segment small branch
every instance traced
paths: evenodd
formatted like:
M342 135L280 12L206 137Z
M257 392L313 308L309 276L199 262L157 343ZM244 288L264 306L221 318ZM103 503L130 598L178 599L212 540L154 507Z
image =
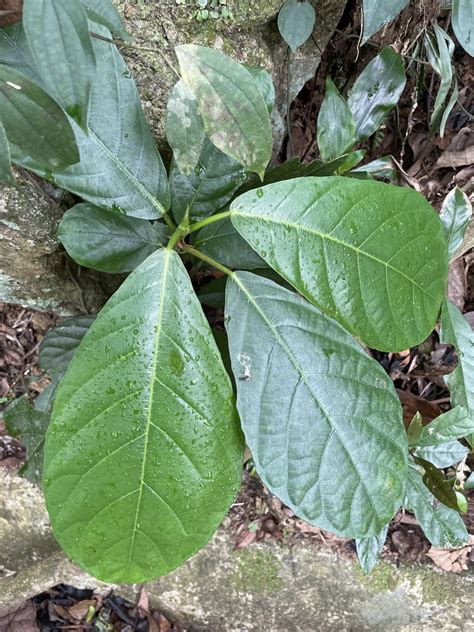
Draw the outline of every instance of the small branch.
M190 234L199 230L210 224L230 217L231 213L230 211L226 211L214 215L205 219L190 225L188 229L186 234Z
M228 276L233 277L234 273L230 269L211 258L206 255L200 251L188 245L184 245L181 249L181 252L184 253L189 254L201 260L222 272Z

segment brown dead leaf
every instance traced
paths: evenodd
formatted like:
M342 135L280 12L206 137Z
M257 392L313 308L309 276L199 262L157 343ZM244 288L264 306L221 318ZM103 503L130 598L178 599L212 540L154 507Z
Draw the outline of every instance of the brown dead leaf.
M466 278L463 259L459 258L452 262L449 268L448 287L448 298L462 311L465 303L466 291Z
M6 632L38 632L39 629L36 622L36 611L32 603L28 601L23 604L19 607L0 612L0 630Z
M88 613L91 606L95 608L98 606L95 600L82 600L67 609L72 618L78 621L85 619Z
M256 541L257 535L256 531L243 530L239 536L235 546L236 549L243 549Z
M470 535L468 544L461 548L457 549L439 549L432 547L430 549L426 555L440 568L448 572L458 573L468 569L468 562L469 556L474 546L474 536Z
M403 408L403 416L405 425L407 427L417 412L421 414L425 425L441 414L441 410L439 406L409 392L397 389L397 393L402 404Z
M23 0L0 0L0 26L6 26L18 22L21 18L21 12L23 4Z
M149 612L149 601L147 593L144 587L142 586L140 590L136 605L136 607L146 613Z

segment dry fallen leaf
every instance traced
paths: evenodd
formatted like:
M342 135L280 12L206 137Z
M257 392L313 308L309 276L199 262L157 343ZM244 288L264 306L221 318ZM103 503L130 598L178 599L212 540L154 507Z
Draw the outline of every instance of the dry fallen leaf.
M457 549L438 549L433 547L427 552L427 556L441 569L449 572L458 573L468 569L468 558L474 546L474 536L470 535L468 543L464 547Z
M38 632L39 630L36 621L36 611L31 602L26 602L19 607L0 612L0 631L17 632Z
M18 22L21 18L21 11L23 3L23 0L0 0L0 26L6 26Z

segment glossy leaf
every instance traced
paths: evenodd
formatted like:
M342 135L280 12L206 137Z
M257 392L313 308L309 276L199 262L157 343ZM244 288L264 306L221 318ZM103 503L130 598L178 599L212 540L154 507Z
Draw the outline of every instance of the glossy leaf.
M391 47L387 47L369 63L354 84L349 96L348 103L354 117L356 125L356 138L357 142L364 140L377 131L387 114L397 103L404 89L406 80L402 59Z
M418 441L422 435L423 431L423 422L421 414L417 411L410 423L407 429L407 435L408 441L410 446L416 445Z
M356 548L359 562L365 574L370 573L377 563L379 561L381 553L387 537L388 529L389 525L387 524L381 531L380 533L368 538L356 539Z
M176 252L162 249L152 255L130 275L100 313L79 347L57 392L52 421L46 438L44 487L47 506L56 538L69 556L94 576L110 582L140 583L169 572L204 545L222 520L239 487L242 463L243 447L234 409L231 384L185 268ZM93 492L100 480L100 493Z
M458 93L457 82L453 71L452 58L455 46L453 41L449 36L436 22L433 27L435 33L425 35L425 48L428 60L435 72L440 76L441 80L438 90L430 122L430 126L432 134L439 130L441 137L444 135L444 129L449 115L457 100ZM453 93L456 97L454 100L451 98L446 106L446 100L450 91L453 87Z
M313 7L309 2L305 1L301 2L297 0L286 0L281 9L278 16L278 27L281 35L293 52L307 41L311 35L315 24L316 15Z
M474 419L468 410L457 405L456 407L434 419L432 422L423 427L421 434L416 441L416 446L434 446L442 443L449 442L455 439L462 438L474 432Z
M204 143L199 161L194 171L188 176L181 174L175 162L172 163L170 176L171 202L174 218L179 223L188 208L191 221L198 221L213 214L228 204L241 184L245 179L245 172L240 164L217 149L207 138Z
M163 245L167 231L165 225L157 223L152 224L147 220L127 216L117 211L101 209L87 203L83 203L75 206L65 213L58 228L58 238L72 258L81 265L101 271L115 274L131 271L135 268L151 254Z
M440 217L444 227L448 244L448 255L452 259L463 243L466 230L472 215L472 207L468 198L460 188L456 187L446 196L441 210Z
M232 365L237 385L237 404L243 429L258 472L267 487L304 520L340 535L363 538L377 534L393 516L403 500L408 451L400 403L389 378L378 363L371 359L343 328L297 295L268 280L250 273L237 272L228 283L226 298L226 326L228 333Z
M262 177L272 154L272 131L268 109L263 97L249 72L237 62L218 51L197 45L182 45L175 48L183 79L196 96L206 132L213 144L226 154L237 161L249 171L254 171Z
M326 162L344 154L350 150L355 145L355 122L351 111L346 101L342 96L335 85L328 76L326 79L326 92L325 97L320 109L317 122L317 141L322 160Z
M66 319L62 323L48 331L40 345L39 362L41 368L47 370L51 376L53 381L57 383L62 379L80 343L95 319L95 315L83 315Z
M407 496L409 505L425 534L433 546L437 548L455 548L463 546L468 541L468 534L464 523L458 512L445 506L439 502L427 488L423 482L421 473L414 467L408 467Z
M15 181L12 171L11 167L11 163L10 150L8 140L2 123L0 118L0 182L11 185L14 185Z
M180 173L188 176L192 174L200 158L205 136L204 127L196 99L193 93L181 79L176 83L171 92L167 105L166 130L168 142L173 151L173 156Z
M392 156L386 156L379 159L374 160L368 163L354 169L350 173L350 177L369 178L379 178L388 180L394 183L397 179L397 169Z
M242 64L245 69L250 73L267 106L269 113L271 113L274 107L276 96L275 89L271 75L264 68Z
M469 425L474 419L474 333L469 324L456 306L446 300L443 305L441 316L441 322L440 339L443 344L452 344L456 349L458 356L458 364L456 369L445 378L451 397L451 405L460 406L469 411L471 418ZM474 429L467 437L470 443L474 448Z
M452 15L452 23L454 32L458 40L464 49L470 56L474 57L474 3L470 0L453 0Z
M231 205L231 216L233 224L250 245L273 268L309 300L373 348L388 351L401 351L421 342L431 333L436 323L445 289L447 276L447 249L441 222L431 206L415 191L373 181L361 181L349 178L329 177L325 178L300 178L267 186L240 196Z
M463 445L458 441L449 441L451 442L417 448L414 454L419 457L431 463L437 468L446 468L458 463L469 453L469 449Z
M230 268L250 270L265 267L266 263L251 247L240 234L229 219L224 220L210 224L199 231L194 246L212 258Z
M408 5L409 0L363 0L363 35L361 43L363 44L392 20L397 17L400 12Z
M436 499L445 505L457 511L458 509L458 502L453 487L445 478L442 472L436 468L433 464L417 456L415 456L415 462L424 469L422 476L423 482Z
M110 31L121 38L125 41L131 41L131 38L128 34L123 24L120 14L113 4L112 0L81 0L81 3L85 6L88 15L91 20L105 27Z
M13 161L18 163L16 159L19 151L24 154L38 160L44 169L62 169L79 161L79 155L73 130L65 114L53 99L37 85L21 73L8 66L0 65L0 110L3 124L10 146Z
M80 2L67 0L24 0L23 11L23 23L26 35L35 63L35 67L39 73L48 92L82 128L87 129L87 114L91 89L96 72L96 62L90 34L86 10Z

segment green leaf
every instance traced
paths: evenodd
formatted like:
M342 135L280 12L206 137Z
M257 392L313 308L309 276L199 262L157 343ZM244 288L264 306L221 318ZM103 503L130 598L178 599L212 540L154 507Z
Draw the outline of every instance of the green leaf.
M433 546L437 548L456 548L461 547L468 541L468 534L464 523L458 512L445 506L437 500L424 484L421 473L414 467L408 467L407 496L409 505L425 534Z
M0 64L0 110L3 124L10 146L13 161L17 162L18 151L36 160L41 164L43 169L62 169L79 161L79 154L73 130L65 114L53 99L37 85L31 81L24 75L10 67Z
M213 214L228 204L241 184L245 179L245 172L240 164L217 149L210 141L206 138L198 164L192 174L188 176L181 174L175 162L172 163L170 176L171 204L174 218L179 224L188 208L190 220L198 221Z
M244 432L259 474L267 487L304 520L340 535L363 538L377 534L393 516L403 501L408 451L400 403L389 378L379 364L368 356L343 328L297 295L268 280L250 273L237 272L228 283L226 298L226 326L228 333L232 365L237 385L237 404Z
M281 35L293 52L307 41L311 35L315 24L316 15L313 7L308 1L300 2L297 0L286 0L279 13L278 18L278 27Z
M452 486L445 478L442 472L437 469L432 463L416 456L414 461L423 468L424 472L422 476L423 482L436 499L438 500L446 506L456 510L458 510L458 505L456 495Z
M192 174L200 158L205 136L204 125L198 107L196 99L193 93L181 79L176 83L171 92L167 105L166 130L168 142L173 151L174 160L181 174L188 176Z
M83 203L75 206L65 213L58 228L57 237L72 258L81 265L101 271L115 274L132 271L153 252L162 246L167 234L166 226L158 223L152 224L147 220L127 216L116 211L101 209L87 203Z
M350 178L330 177L326 178L300 178L271 185L242 195L231 204L231 217L233 224L250 245L273 268L309 300L370 346L385 351L400 351L423 341L434 329L445 290L447 275L447 248L441 222L431 206L415 191L374 181L361 181Z
M350 177L370 178L379 178L388 180L394 183L397 179L397 170L392 156L386 156L379 159L377 159L350 171Z
M250 270L265 267L266 263L252 248L239 233L233 225L230 219L224 219L224 220L210 224L199 231L194 245L198 249L225 266L236 269L245 269Z
M106 27L110 31L125 41L132 41L124 26L120 15L118 11L110 0L81 0L81 3L85 6L88 15L91 20Z
M66 372L71 361L80 343L95 319L95 315L84 315L66 319L59 325L49 330L40 345L39 361L39 365L50 373L52 379L56 384L60 381Z
M142 111L138 91L129 71L116 47L106 42L94 38L94 46L97 62L97 73L92 89L89 110L89 134L85 133L80 127L72 122L81 154L81 162L61 172L52 167L45 170L44 161L24 159L23 154L15 157L18 163L99 207L111 207L121 210L130 216L151 219L160 218L169 206L169 195L167 174ZM7 54L11 55L11 47L18 51L20 61L24 66L26 58L22 55L23 47L21 33L17 33L15 42L8 40ZM95 29L101 34L108 36L109 32L99 26Z
M207 542L225 515L239 488L242 464L243 444L235 412L231 384L188 275L176 252L161 248L130 275L100 313L79 347L57 392L52 421L46 437L44 490L53 530L64 551L76 562L94 576L110 582L140 583L169 572L193 554ZM99 480L101 493L94 493Z
M468 197L456 186L445 198L440 214L440 217L444 227L448 244L448 254L451 260L458 251L464 241L464 237L467 227L472 216L472 207Z
M370 573L380 559L380 556L387 537L388 529L389 525L387 524L378 534L368 538L356 539L356 546L359 562L365 574Z
M423 427L421 434L416 441L416 446L435 446L441 443L445 443L459 438L463 438L474 432L474 418L467 409L457 405L456 407L445 413L439 416L430 423Z
M39 73L48 92L83 129L87 130L87 113L92 84L96 71L96 61L90 35L86 10L81 3L68 0L24 0L23 11L23 23L26 35L35 63L35 67Z
M474 3L470 0L453 0L452 15L452 23L454 32L458 40L464 49L470 56L474 57Z
M36 72L33 68L33 62L29 46L24 33L22 22L17 23L7 27L0 28L0 63L6 65L13 67L26 76L36 82L40 81Z
M44 438L50 419L50 413L37 410L30 403L27 396L22 396L9 405L4 414L7 431L14 436L21 436L22 441L26 448L27 463L20 470L20 474L34 483L41 484L43 465L43 458Z
M437 468L443 469L449 467L458 463L469 453L469 449L463 445L458 441L452 441L440 444L417 448L414 454L418 457L433 464Z
M455 305L445 300L442 307L440 338L441 343L454 345L458 355L458 364L456 369L444 378L450 391L451 401L452 406L460 406L468 410L471 416L470 425L474 419L474 333L469 324ZM467 437L470 444L474 447L474 430Z
M421 414L417 411L410 423L407 429L407 436L410 446L416 445L421 436L423 432L423 425L422 418Z
M474 472L471 472L471 473L465 483L465 489L468 490L474 489Z
M351 111L346 101L342 96L335 85L328 76L326 79L326 92L325 97L320 109L317 122L317 141L322 160L326 162L337 157L342 155L351 150L355 143L355 122Z
M270 114L274 108L276 96L275 89L271 75L264 69L260 67L252 66L245 64L241 64L252 76L257 87L265 101Z
M0 181L9 185L14 185L15 181L11 167L11 161L9 144L7 139L5 130L2 123L0 118Z
M217 309L224 309L225 303L225 293L227 278L225 275L214 279L202 287L197 294L201 303Z
M357 142L365 140L378 130L387 114L397 103L404 89L406 81L404 67L401 57L391 47L387 47L369 63L354 84L349 96L348 103L356 123L356 138Z
M254 171L262 177L272 154L272 130L267 106L251 74L237 62L216 50L196 45L182 45L175 48L183 79L196 96L206 132L213 144L227 155L233 158L250 171Z
M392 20L408 5L409 0L363 0L363 35L361 44L363 44Z

